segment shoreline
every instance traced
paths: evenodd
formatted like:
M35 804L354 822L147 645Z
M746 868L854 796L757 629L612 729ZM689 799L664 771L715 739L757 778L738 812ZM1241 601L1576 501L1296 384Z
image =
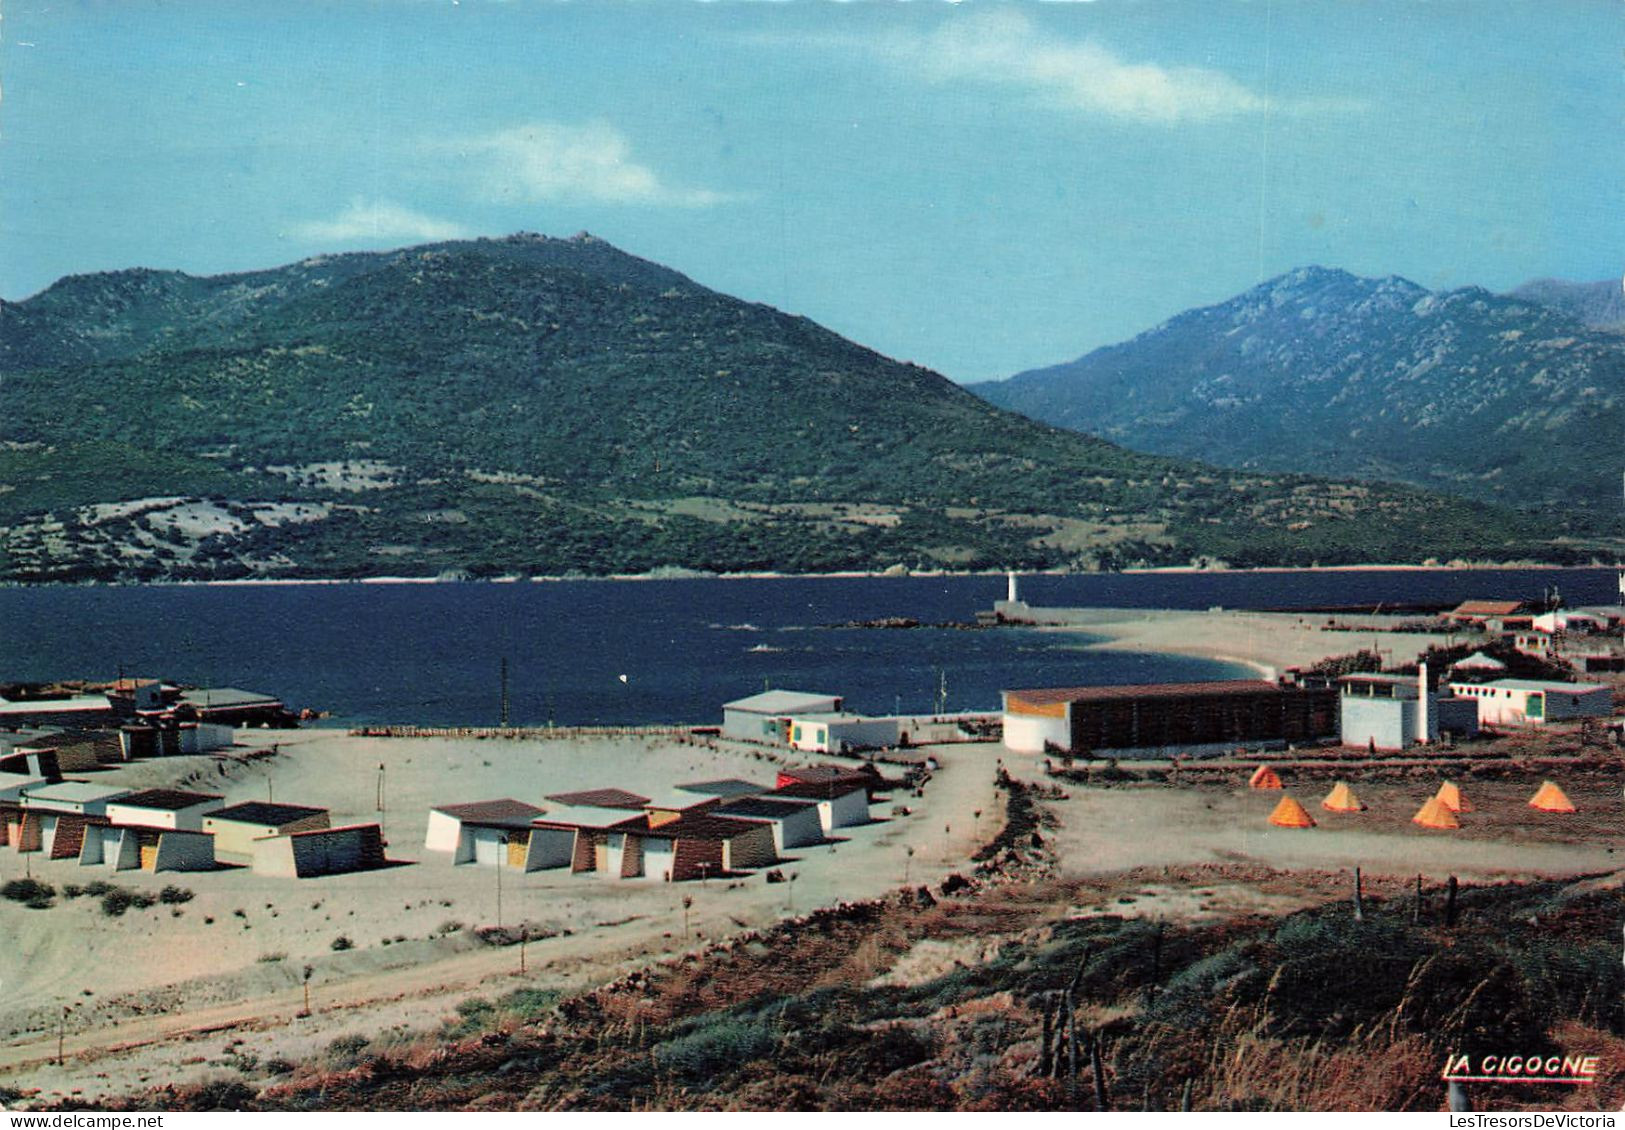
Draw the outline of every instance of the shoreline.
M272 587L366 585L474 585L673 581L915 579L1007 577L1011 570L853 570L807 573L793 573L768 570L720 573L676 568L641 573L504 575L490 578L389 576L350 578L263 577L204 580L102 581L29 583L0 582L0 589L211 587ZM1565 565L1527 561L1429 564L1363 564L1229 568L1206 568L1194 566L1160 566L1101 572L1062 570L1015 570L1017 578L1136 576L1230 576L1396 572L1431 573L1517 571L1609 571L1625 569L1625 563L1592 562L1584 565Z

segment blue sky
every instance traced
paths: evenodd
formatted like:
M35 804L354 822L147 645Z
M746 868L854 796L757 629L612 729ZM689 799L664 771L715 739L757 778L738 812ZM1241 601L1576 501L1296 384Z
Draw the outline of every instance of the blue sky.
M1625 239L1625 20L1617 3L1099 1L1067 4L559 3L398 2L267 3L7 0L0 30L0 296L20 300L64 274L143 265L209 273L277 265L316 253L528 230L563 236L585 229L725 292L804 314L874 349L971 381L1063 360L1307 263L1404 276L1431 287L1478 284L1501 290L1533 277L1618 278Z

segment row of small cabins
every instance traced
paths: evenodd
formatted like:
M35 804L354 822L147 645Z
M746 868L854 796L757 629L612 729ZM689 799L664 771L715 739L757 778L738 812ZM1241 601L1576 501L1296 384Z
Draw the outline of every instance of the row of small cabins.
M735 779L688 783L653 798L615 788L549 795L549 808L511 799L441 806L431 810L424 849L451 854L454 863L507 867L525 871L560 869L621 879L646 878L664 881L689 881L770 866L788 851L824 842L835 830L869 822L869 803L888 785L873 767L816 766L781 770L773 786Z
M371 823L332 828L326 809L252 801L227 806L219 796L168 789L132 790L72 780L51 781L6 775L0 778L0 845L21 852L40 852L50 859L76 859L81 865L154 872L212 870L224 866L246 866L261 874L298 878L368 869L385 864L381 826Z

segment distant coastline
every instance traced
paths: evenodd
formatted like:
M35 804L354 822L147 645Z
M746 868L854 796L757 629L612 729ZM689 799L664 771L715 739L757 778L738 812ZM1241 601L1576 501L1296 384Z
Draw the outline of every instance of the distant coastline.
M674 567L641 573L508 575L497 577L450 577L378 576L347 578L292 577L260 577L196 580L95 581L63 582L4 582L3 588L155 587L223 587L349 585L533 584L568 582L629 582L687 580L860 579L1005 577L1011 570L897 570L855 570L800 573L766 570L761 571L715 572ZM1598 561L1577 565L1522 560L1502 562L1475 561L1432 564L1361 564L1227 568L1188 566L1163 566L1104 571L1053 570L1013 570L1020 577L1171 576L1299 575L1392 572L1440 573L1507 570L1538 571L1603 570L1625 568L1625 560L1610 562Z

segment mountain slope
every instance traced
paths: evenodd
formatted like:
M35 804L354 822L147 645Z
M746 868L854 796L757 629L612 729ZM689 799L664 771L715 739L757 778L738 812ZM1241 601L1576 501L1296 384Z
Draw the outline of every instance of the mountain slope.
M209 279L146 271L77 277L0 311L0 575L21 579L609 571L679 567L804 570L905 565L1090 567L1214 557L1248 564L1565 553L1506 515L1393 487L1326 484L1295 477L1247 477L1130 452L996 410L937 374L883 358L800 318L726 297L588 236L562 240L523 236L307 260L274 270Z
M1625 333L1625 292L1619 280L1610 279L1587 283L1580 283L1556 279L1540 279L1526 283L1509 292L1511 297L1547 306L1576 319L1589 328L1615 333Z
M1470 288L1435 294L1400 278L1361 279L1340 271L1311 267L1277 278L1224 303L1184 313L1126 343L1099 349L1073 362L974 387L991 402L1059 426L1088 431L1132 447L1237 467L1409 481L1427 487L1531 509L1580 505L1608 515L1618 506L1619 438L1625 425L1625 339L1593 331L1544 304Z

